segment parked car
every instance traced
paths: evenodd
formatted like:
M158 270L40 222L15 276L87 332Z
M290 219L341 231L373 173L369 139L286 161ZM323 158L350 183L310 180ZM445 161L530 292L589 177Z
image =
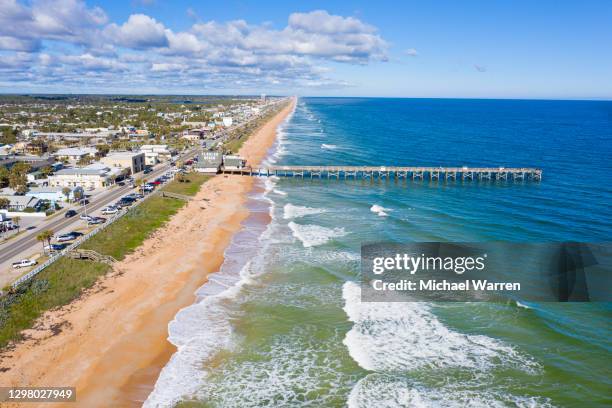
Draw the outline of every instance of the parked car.
M69 210L64 214L65 218L70 218L78 214L77 213L75 210Z
M94 225L104 223L106 220L106 218L100 217L93 217L88 221L88 225Z
M84 214L81 214L79 217L81 220L90 221L88 220L92 218L90 215Z
M117 201L121 208L124 207L126 207L132 205L135 200L130 198L124 197Z
M160 180L156 180L152 182L151 183L151 184L156 186L161 184L161 181Z
M105 207L107 208L102 209L102 214L106 215L110 215L114 214L118 212L118 210L116 207L112 206Z
M153 171L152 168L145 168L143 172L144 174L148 174L152 172Z
M116 184L119 186L124 186L127 184L123 181L121 181Z
M60 234L57 238L57 241L60 242L65 242L73 240L77 238L77 235L74 233L69 233L61 235Z
M45 250L50 252L53 251L59 251L63 250L66 246L65 244L53 244L49 245L46 245L44 248Z
M33 260L25 259L24 259L17 262L12 263L12 267L16 269L18 269L24 267L29 267L37 264L37 262Z

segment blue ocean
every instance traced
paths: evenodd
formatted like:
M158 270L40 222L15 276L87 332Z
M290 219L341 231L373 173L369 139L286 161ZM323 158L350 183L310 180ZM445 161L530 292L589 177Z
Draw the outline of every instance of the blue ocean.
M603 242L612 239L612 101L556 101L345 98L299 98L295 111L278 130L278 141L267 160L270 164L321 165L538 167L544 171L542 181L380 181L261 178L249 201L251 215L228 249L224 265L198 293L198 302L182 310L169 326L169 340L179 348L161 374L145 406L260 407L298 406L315 407L598 407L611 406L612 305L608 303L533 303L516 301L471 303L361 303L359 281L360 244L368 242L450 241L455 242L496 241L535 242L558 241ZM264 214L270 214L272 221L263 223Z

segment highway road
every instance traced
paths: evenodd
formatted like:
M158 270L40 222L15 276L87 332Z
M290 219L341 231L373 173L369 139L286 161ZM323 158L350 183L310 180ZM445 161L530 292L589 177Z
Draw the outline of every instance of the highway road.
M77 215L70 218L66 218L61 214L25 233L0 245L0 285L4 286L21 276L26 271L15 271L11 270L10 264L23 258L27 258L40 250L40 242L37 241L36 237L39 232L46 230L52 230L56 235L61 231L70 227L74 229L83 225L83 221L79 219L79 215L87 211L88 215L111 204L121 197L135 190L135 189L127 185L125 186L116 186L112 188L107 192L102 193L85 207L77 210ZM165 163L160 165L147 175L137 174L150 180L157 178L165 172L171 167L169 163ZM197 149L193 149L179 156L178 160L184 160L189 157L195 155Z

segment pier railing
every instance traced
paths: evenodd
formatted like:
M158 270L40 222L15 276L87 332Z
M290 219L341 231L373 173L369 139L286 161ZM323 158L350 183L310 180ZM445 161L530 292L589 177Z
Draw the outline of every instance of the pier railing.
M378 179L451 180L530 180L539 181L542 177L542 170L537 168L523 167L410 167L385 166L271 166L267 167L246 167L241 169L227 170L221 170L226 173L254 176L266 176L339 179Z

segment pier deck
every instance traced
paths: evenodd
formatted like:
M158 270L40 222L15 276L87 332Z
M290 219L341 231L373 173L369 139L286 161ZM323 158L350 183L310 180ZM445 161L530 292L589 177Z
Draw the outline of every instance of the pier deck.
M252 176L266 176L337 179L372 179L455 180L528 180L539 181L542 177L542 170L537 168L478 167L405 167L383 166L290 166L247 167L236 170L221 170L227 174L238 174Z

